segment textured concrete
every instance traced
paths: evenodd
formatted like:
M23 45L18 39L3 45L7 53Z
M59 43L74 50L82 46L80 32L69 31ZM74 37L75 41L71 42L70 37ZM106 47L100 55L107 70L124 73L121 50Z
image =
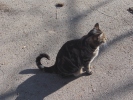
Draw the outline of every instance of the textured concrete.
M133 7L133 0L0 0L0 100L133 100L133 15L126 10L130 7ZM97 58L93 63L94 67L92 69L93 75L89 76L85 76L75 79L63 79L58 76L50 74L43 73L38 70L35 64L35 58L41 53L45 52L49 54L51 58L51 61L42 60L42 64L49 66L54 64L57 53L61 46L67 41L72 39L79 38L88 33L93 27L96 22L99 22L100 28L104 31L108 38L107 42L107 46L101 48L100 54ZM64 6L61 8L56 8L55 5L57 3L64 3Z

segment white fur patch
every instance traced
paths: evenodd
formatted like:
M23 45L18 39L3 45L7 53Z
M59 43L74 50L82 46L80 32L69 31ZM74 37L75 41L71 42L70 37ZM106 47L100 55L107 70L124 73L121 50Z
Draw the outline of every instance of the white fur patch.
M100 34L100 37L103 37L103 34Z
M91 63L95 58L96 57L98 56L99 51L99 47L97 47L97 48L93 53L94 55L90 62Z

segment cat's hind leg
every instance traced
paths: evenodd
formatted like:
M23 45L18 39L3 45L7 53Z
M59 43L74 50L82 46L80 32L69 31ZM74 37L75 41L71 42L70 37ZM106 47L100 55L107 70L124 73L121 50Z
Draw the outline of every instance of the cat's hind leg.
M81 67L77 72L73 74L76 78L77 77L81 76L84 72L83 71L83 67Z

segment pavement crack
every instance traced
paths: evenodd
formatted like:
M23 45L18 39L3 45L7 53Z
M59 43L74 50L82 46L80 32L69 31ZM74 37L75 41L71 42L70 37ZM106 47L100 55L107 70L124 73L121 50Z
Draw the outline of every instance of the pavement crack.
M0 70L3 74L2 73L3 77L5 73L4 72L0 67Z
M120 20L112 16L106 14L98 10L96 11L106 16L114 19L115 20L119 21ZM127 25L131 25L125 20L126 19L121 16L124 21Z
M106 14L98 10L96 11L108 17L110 17L118 21L118 19L112 16Z

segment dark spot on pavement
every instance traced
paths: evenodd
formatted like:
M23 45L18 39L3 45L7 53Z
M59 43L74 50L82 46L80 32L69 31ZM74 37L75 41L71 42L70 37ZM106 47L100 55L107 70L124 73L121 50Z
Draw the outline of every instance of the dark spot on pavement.
M57 7L63 7L65 5L62 3L58 3L54 6Z

